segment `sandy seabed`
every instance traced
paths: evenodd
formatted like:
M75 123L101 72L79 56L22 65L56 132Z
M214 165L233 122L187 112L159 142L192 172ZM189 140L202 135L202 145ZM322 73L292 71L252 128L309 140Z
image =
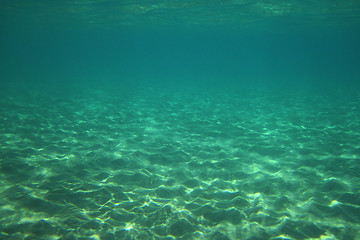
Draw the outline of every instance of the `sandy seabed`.
M360 95L339 93L305 94L275 94L270 92L197 94L183 93L172 94L153 92L122 96L96 91L84 94L47 96L39 94L26 94L0 97L0 239L102 239L211 239L215 240L238 239L360 239Z

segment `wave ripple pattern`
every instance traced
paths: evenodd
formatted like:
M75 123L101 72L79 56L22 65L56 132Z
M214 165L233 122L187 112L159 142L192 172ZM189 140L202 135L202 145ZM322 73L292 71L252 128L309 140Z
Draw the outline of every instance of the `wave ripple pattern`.
M245 94L202 94L198 95L157 93L138 94L127 98L97 93L80 94L69 97L33 95L1 98L0 140L0 216L0 239L224 239L360 239L360 132L360 98L358 94L351 95L339 93L318 95L303 94L271 94L259 91Z

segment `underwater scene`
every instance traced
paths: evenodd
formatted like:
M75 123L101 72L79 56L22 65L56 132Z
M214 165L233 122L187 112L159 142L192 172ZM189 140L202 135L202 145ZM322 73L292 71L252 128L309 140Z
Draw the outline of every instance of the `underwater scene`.
M93 240L138 239L285 240L309 239L330 240L360 240L360 2L353 0L332 1L328 0L284 1L236 0L86 0L82 1L22 0L3 0L0 6L0 240Z

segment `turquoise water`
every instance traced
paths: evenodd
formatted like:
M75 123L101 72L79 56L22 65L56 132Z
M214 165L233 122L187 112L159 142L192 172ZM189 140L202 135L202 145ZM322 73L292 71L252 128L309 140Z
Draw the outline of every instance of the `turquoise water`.
M193 239L234 240L297 239L360 239L360 46L360 4L354 1L248 1L244 0L214 1L99 1L3 1L0 5L0 209L0 239L102 239Z

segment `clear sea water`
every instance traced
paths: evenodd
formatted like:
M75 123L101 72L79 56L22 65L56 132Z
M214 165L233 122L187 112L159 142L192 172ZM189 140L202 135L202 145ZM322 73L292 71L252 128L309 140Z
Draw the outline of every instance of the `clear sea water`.
M0 239L52 240L173 239L251 240L288 239L354 240L360 237L360 2L354 0L332 1L328 0L284 1L238 0L86 0L82 1L22 0L2 0L0 4Z

